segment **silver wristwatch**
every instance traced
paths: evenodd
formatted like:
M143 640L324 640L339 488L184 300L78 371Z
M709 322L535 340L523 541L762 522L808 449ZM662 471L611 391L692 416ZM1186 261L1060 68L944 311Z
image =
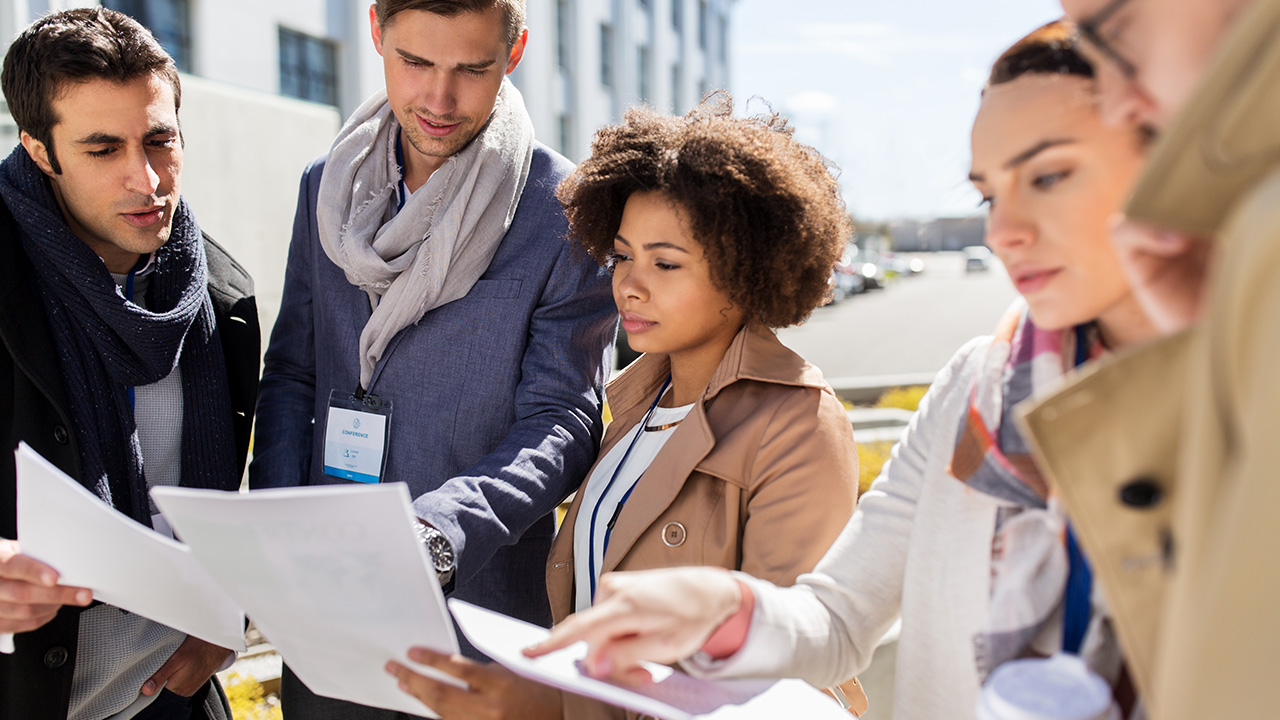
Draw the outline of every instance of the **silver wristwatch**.
M447 588L454 577L456 566L456 559L452 544L444 534L424 521L418 518L415 530L419 541L423 543L427 550L428 556L438 576L441 586Z

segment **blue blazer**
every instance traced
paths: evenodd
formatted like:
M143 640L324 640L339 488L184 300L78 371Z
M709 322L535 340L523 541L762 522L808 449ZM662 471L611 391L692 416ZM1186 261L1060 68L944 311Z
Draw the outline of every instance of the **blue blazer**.
M465 297L435 309L396 336L376 368L370 392L394 403L384 481L407 483L417 515L439 529L452 541L458 557L453 596L544 626L552 622L545 589L545 565L554 530L553 509L580 484L594 460L601 434L601 403L617 319L608 276L586 252L566 239L567 224L553 190L572 169L570 162L539 144L516 214L487 271ZM359 379L358 340L371 311L369 300L322 251L314 208L325 161L322 157L303 173L285 279L282 307L270 339L260 391L250 487L261 488L348 482L323 474L323 435L330 390L354 391ZM476 654L460 636L465 652Z

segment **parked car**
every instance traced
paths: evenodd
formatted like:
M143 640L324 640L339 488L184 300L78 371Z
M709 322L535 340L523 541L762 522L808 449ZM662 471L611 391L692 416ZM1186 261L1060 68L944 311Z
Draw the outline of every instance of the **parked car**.
M977 271L985 271L989 270L992 255L990 250L984 246L971 246L964 248L964 253L966 261L965 269L966 273Z
M865 283L855 262L857 250L856 245L849 243L833 268L830 281L832 290L833 304L846 298L865 291Z
M923 271L925 266L924 260L918 257L909 257L905 255L893 253L884 253L881 257L887 265L888 269L900 276L905 276L917 274Z
M884 288L888 282L888 278L884 264L879 255L872 251L859 251L855 257L855 262L867 289L877 289Z
M838 265L833 269L831 278L832 286L833 302L837 302L862 292L865 290L865 280L855 267Z

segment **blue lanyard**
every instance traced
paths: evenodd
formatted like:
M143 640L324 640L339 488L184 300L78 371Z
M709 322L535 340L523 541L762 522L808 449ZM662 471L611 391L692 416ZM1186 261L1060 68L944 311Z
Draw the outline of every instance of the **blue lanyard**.
M1065 594L1063 648L1065 652L1078 654L1082 645L1088 628L1091 612L1092 571L1088 561L1079 547L1073 528L1068 524L1067 531L1067 545L1069 560L1069 573ZM1088 360L1087 325L1076 326L1076 349L1075 366L1079 367Z
M647 425L659 402L671 382L670 374L658 392L651 406L638 426L635 433L600 496L600 500L593 509L589 526L588 547L588 566L591 595L593 603L597 587L597 578L594 547L594 541L600 508L625 465L630 453ZM637 478L636 483L623 495L606 526L606 532L600 558L601 564L607 551L612 530L624 505L641 478Z

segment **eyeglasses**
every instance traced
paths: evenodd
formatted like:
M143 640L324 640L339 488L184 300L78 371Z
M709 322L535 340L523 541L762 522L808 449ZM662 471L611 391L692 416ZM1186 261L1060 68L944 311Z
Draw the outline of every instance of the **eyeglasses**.
M1137 67L1130 61L1122 55L1103 38L1099 31L1101 27L1123 7L1130 0L1112 0L1092 17L1077 23L1078 34L1115 65L1119 72L1128 80L1134 80L1137 76Z

